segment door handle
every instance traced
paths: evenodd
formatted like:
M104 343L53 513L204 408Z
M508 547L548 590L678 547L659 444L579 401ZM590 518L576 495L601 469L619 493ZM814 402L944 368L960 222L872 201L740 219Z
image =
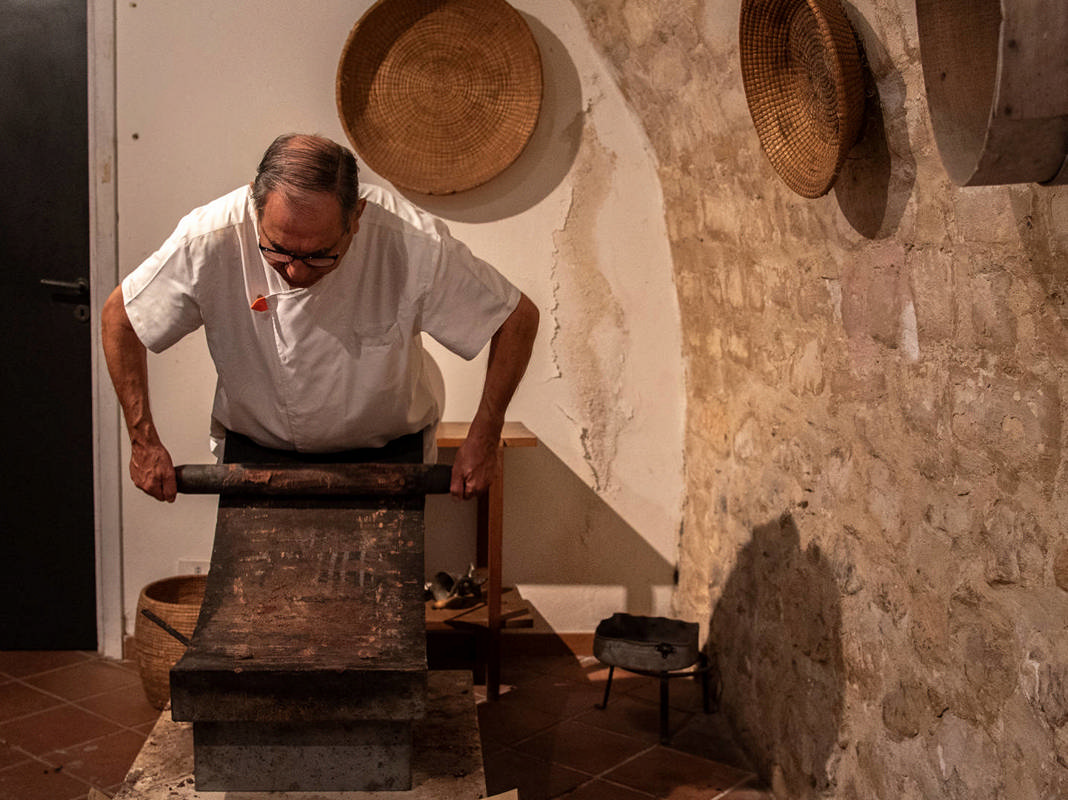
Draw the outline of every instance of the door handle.
M40 279L40 284L52 290L52 299L62 303L69 303L74 305L73 314L75 319L80 322L88 322L90 318L89 295L89 282L86 278L80 277L72 281L51 279Z
M87 279L80 277L73 281L50 279L41 279L40 284L53 290L55 294L87 295L89 291L89 283Z

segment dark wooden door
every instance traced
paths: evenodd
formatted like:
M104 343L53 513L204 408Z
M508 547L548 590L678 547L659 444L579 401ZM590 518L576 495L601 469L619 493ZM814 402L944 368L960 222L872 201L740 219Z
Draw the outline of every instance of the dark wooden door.
M0 393L5 444L0 479L0 569L0 649L96 649L95 552L92 482L92 444L90 324L88 310L89 220L86 4L83 0L0 0L0 218L0 284L2 295L0 367L5 378Z

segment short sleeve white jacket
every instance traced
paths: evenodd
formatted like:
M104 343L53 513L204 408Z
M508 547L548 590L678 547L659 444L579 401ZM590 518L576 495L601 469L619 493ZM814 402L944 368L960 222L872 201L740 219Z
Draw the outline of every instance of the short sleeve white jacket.
M360 193L367 201L358 232L338 267L310 288L292 289L262 259L249 186L242 187L188 214L160 248L121 283L126 310L139 339L154 352L162 351L202 325L218 376L212 416L212 438L220 437L224 428L239 432L268 447L316 453L379 446L399 436L416 432L438 422L444 397L428 366L420 335L423 331L466 360L478 354L519 302L520 292L508 280L451 236L443 223L378 187L364 185Z

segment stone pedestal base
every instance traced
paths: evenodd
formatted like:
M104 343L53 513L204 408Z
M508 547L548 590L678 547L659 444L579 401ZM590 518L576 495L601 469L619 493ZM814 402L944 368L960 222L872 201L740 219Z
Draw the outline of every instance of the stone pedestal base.
M399 722L307 723L218 723L194 722L193 726L195 781L197 790L286 791L352 791L409 790L412 782L412 724Z
M333 791L329 790L247 791L241 790L213 791L197 787L194 778L194 724L172 722L168 709L164 711L130 770L114 800L477 800L487 795L475 704L470 673L463 671L432 671L428 674L427 715L412 724L411 753L411 787L406 790ZM306 764L290 766L293 780L299 780L308 771L318 770L324 775L340 769L350 769L357 759L327 752L330 747L345 746L328 733L333 742ZM255 762L251 749L244 757L249 768ZM380 742L363 741L373 748L389 742L388 738ZM269 750L260 750L256 757L266 757ZM265 763L264 769L278 769Z

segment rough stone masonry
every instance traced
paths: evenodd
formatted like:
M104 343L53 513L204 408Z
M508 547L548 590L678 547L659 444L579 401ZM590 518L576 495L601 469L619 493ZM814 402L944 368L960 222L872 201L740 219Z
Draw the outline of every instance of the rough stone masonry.
M755 764L781 797L1043 800L1068 797L1068 544L1063 410L1068 374L1068 190L1028 184L962 189L949 182L934 143L924 87L912 0L859 0L845 7L864 47L870 83L867 126L833 192L814 202L795 195L779 180L760 150L741 86L737 40L738 0L574 0L631 106L642 121L658 159L682 322L687 389L686 506L676 607L679 615L702 622L721 663L726 713Z

